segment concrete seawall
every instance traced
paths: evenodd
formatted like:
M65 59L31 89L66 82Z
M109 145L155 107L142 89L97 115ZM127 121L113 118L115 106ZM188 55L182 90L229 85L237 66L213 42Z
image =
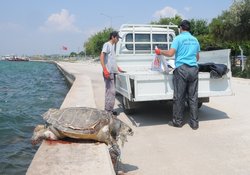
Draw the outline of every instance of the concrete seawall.
M38 175L42 174L53 175L57 174L64 175L72 174L73 175L83 174L92 175L102 174L109 175L115 175L115 174L107 146L105 144L85 143L73 143L57 141L43 141L35 155L27 171L27 175ZM67 95L60 108L75 107L91 107L95 108L96 106L94 98L91 79L87 76L86 76L82 70L73 66L76 63L58 62L57 65L60 70L64 75L65 77L72 85Z
M72 84L72 85L69 92L68 93L60 108L73 107L89 107L96 108L96 104L95 104L93 92L91 79L87 76L81 73L72 73L68 72L67 68L67 64L59 63L57 63L57 66L61 71L70 84Z

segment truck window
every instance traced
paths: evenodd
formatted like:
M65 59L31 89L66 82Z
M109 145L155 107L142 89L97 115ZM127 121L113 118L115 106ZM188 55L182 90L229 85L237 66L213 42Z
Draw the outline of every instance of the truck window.
M151 51L151 43L150 34L135 34L135 40L133 39L133 35L134 34L130 33L126 35L125 42L127 43L131 42L135 42L135 50L136 52L140 52L144 51L144 53L150 53ZM172 42L173 38L173 37L170 33L169 36L169 41L168 41L167 34L152 34L152 51L155 47L156 46L161 49L168 49L168 44L166 43L171 42ZM125 44L126 49L132 51L133 51L133 44Z
M150 51L151 50L151 47L150 47L150 34L135 34L135 50L149 50ZM133 39L133 34L128 34L126 35L126 39L125 39L126 42L133 42L134 41L134 39ZM126 47L128 50L133 50L133 44L126 44ZM145 44L142 44L143 42L146 42ZM141 44L139 44L141 42ZM146 43L148 43L147 45Z
M153 41L153 48L155 48L155 46L156 46L161 49L167 50L168 49L168 45L163 43L173 42L171 41L173 41L173 37L170 33L169 36L169 40L168 42L167 34L154 34L152 35ZM155 44L156 43L158 44ZM170 48L170 45L169 46Z

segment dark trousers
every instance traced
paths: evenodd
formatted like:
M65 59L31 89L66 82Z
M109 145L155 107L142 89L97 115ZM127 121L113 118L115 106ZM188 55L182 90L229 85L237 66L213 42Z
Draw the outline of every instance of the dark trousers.
M193 126L198 124L198 114L197 116L198 110L198 67L193 66L189 66L184 64L174 70L173 83L174 87L173 108L173 121L176 125L180 125L180 127L183 123L183 118L185 106L185 102L187 101L189 105L190 111L190 122Z

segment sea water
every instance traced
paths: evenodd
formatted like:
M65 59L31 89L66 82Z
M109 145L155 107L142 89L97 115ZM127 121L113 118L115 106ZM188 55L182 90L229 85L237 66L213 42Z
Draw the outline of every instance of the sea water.
M26 62L4 61L0 61L0 175L13 175L15 174L20 175L25 174L38 148L38 146L32 146L30 141L34 127L38 124L43 124L44 122L41 115L50 108L60 108L61 105L69 89L70 88L65 79L58 69L55 64L42 62L34 62L30 61Z

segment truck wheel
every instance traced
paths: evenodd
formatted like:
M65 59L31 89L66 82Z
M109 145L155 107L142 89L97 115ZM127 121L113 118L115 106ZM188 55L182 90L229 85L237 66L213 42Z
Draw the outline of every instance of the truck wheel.
M126 114L132 114L136 111L134 110L136 109L132 108L131 107L133 103L134 102L129 101L126 97L123 96L122 103L123 109Z

